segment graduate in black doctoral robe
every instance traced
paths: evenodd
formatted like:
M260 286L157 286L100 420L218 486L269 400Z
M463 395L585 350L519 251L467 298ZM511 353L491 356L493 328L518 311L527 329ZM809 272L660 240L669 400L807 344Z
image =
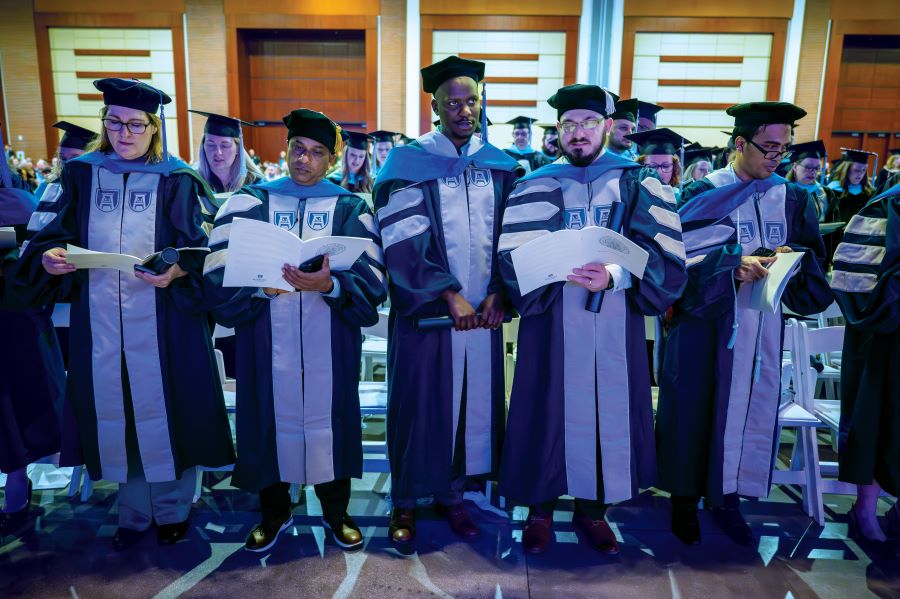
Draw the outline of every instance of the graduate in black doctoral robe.
M896 185L875 198L850 219L835 255L831 287L847 321L841 364L841 408L839 450L839 480L857 484L857 501L850 513L850 536L860 541L884 541L886 537L877 522L875 509L881 489L896 497L900 491L900 185ZM896 503L887 516L887 533L895 539L900 538L900 509Z
M666 342L657 413L658 487L672 493L674 534L688 545L701 542L696 508L701 495L728 535L741 544L752 543L753 535L739 511L739 495L764 497L768 495L780 389L781 359L784 324L779 304L774 314L752 309L749 302L753 282L766 276L765 265L787 252L804 252L798 271L787 285L781 301L797 314L817 314L833 301L822 268L824 252L813 202L808 193L773 173L789 146L793 123L807 113L789 103L761 102L736 105L726 111L735 118L736 157L734 162L685 188L679 210L687 256L688 283L682 298L676 303Z
M28 191L11 186L11 174L5 161L0 164L0 227L12 227L16 238L0 245L0 363L0 471L7 474L3 509L0 513L0 537L18 532L28 523L32 486L26 475L26 467L31 463L59 452L61 445L60 423L65 375L62 359L50 316L52 309L40 308L13 309L11 300L5 293L7 278L4 274L5 267L16 260L20 246L30 234L26 226L37 204L36 198Z
M110 78L93 83L104 94L103 129L97 148L64 166L57 215L31 241L10 274L17 297L35 306L61 301L71 301L71 355L67 389L81 435L83 458L92 478L119 482L119 527L112 542L116 550L130 548L155 521L160 543L174 543L186 533L198 466L220 467L234 462L230 430L202 301L202 252L182 252L170 267L158 264L158 275L101 268L79 270L67 261L67 245L143 257L167 248L203 247L206 241L198 195L205 193L203 184L188 166L165 153L164 123L153 113L172 99L161 91L137 81Z
M438 508L458 535L472 539L480 533L462 503L467 476L494 477L497 471L504 424L504 398L502 334L499 328L505 311L502 280L497 265L496 251L504 202L522 169L517 162L486 141L486 122L478 86L484 75L484 63L451 56L422 70L425 93L433 94L432 109L440 116L441 126L406 146L393 150L378 177L374 198L390 283L391 310L388 346L388 399L387 438L392 480L393 509L389 533L393 542L410 543L415 535L416 499L435 494ZM417 323L423 318L452 316L454 328L421 329ZM476 132L481 119L483 133Z
M263 520L251 531L244 548L259 553L272 547L281 532L292 524L289 483L312 484L322 505L324 526L332 531L337 545L350 550L362 545L362 534L348 513L352 479L362 477L361 419L358 390L361 353L361 327L374 325L378 319L377 307L386 297L383 260L374 218L365 201L323 178L341 150L340 128L322 113L299 108L283 118L287 126L289 177L244 187L220 208L209 242L213 251L203 265L208 299L217 322L236 329L237 431L238 458L232 479L236 486L259 494ZM348 270L331 271L327 260L316 272L299 272L297 264L285 265L281 283L294 291L273 288L223 286L235 219L251 219L275 225L306 241L329 236L369 238L368 250Z
M533 118L524 116L517 116L505 123L513 126L513 144L504 150L508 155L514 159L522 166L526 173L530 173L540 167L551 162L543 153L535 150L531 147L532 139L532 125L538 120Z

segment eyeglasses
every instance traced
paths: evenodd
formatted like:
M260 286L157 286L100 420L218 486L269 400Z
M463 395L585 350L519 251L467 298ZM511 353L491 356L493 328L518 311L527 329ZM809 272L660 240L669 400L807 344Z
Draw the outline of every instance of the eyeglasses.
M789 146L779 150L767 150L761 146L749 139L747 141L754 147L763 154L766 160L777 160L780 158L788 158L793 153Z
M797 165L804 169L806 171L813 173L817 173L821 171L821 166L809 167L806 166L801 163L797 163Z
M598 119L588 119L581 122L577 122L567 121L559 124L559 129L568 134L572 134L580 127L586 131L595 129L600 125L601 121Z
M141 134L145 132L150 123L146 123L134 121L130 121L126 123L115 119L106 118L102 120L107 130L115 132L121 131L124 125L130 133L137 135Z
M672 171L674 167L674 163L660 164L645 163L644 166L648 168L667 173Z

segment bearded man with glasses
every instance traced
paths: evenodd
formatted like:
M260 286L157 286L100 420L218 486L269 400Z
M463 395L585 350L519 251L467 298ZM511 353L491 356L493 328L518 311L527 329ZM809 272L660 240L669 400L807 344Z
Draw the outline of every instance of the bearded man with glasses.
M766 276L768 266L786 252L805 252L781 299L798 315L822 312L833 300L822 267L825 256L813 199L807 191L774 173L783 157L789 154L793 126L807 112L791 103L757 102L732 106L725 112L736 118L732 136L736 152L733 162L685 188L679 210L687 255L688 283L684 296L675 304L665 348L657 413L658 487L672 494L672 531L687 545L701 542L697 510L700 496L726 534L740 544L752 544L754 535L739 511L740 496L767 497L769 488L773 446L780 395L781 354L784 326L780 305L772 315L749 307L752 283Z
M618 553L618 541L604 518L607 505L632 498L639 488L654 485L656 473L650 382L643 315L660 315L679 297L685 280L684 257L680 226L671 189L656 179L639 180L640 164L603 149L615 109L611 93L594 85L573 85L562 88L547 102L558 111L562 159L519 180L507 203L498 247L500 270L510 299L521 316L516 369L500 472L500 493L531 508L522 538L526 552L545 552L552 537L553 510L561 494L575 497L575 526L592 548L606 554ZM522 295L511 257L512 250L538 237L564 229L580 229L587 226L612 227L648 252L649 258L641 280L617 264L588 263L574 269L567 281L555 282ZM605 291L602 302L588 304L589 299Z

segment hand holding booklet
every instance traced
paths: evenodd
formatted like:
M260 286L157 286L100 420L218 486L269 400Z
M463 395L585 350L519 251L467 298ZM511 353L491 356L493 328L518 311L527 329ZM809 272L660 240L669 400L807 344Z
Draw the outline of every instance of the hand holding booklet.
M647 251L617 232L603 227L590 226L579 230L563 229L537 238L513 250L511 255L521 293L526 294L542 286L559 281L566 281L574 268L579 268L588 263L616 264L621 266L639 279L643 277L649 255Z
M774 313L781 302L781 298L788 282L799 270L801 261L805 252L776 253L776 260L769 265L767 276L754 282L751 290L750 303L750 308L763 312Z
M328 254L331 271L348 270L373 241L366 238L335 236L327 236L304 240L284 229L266 222L238 217L233 219L229 238L228 251L223 282L224 287L268 287L294 292L293 287L283 279L282 270L284 264L298 265L316 256Z
M143 258L124 254L93 251L67 243L66 252L66 261L79 269L113 269L133 274L135 266L148 264L155 261L161 252L157 252ZM210 248L202 247L185 247L176 250L178 254L193 252L208 253ZM162 252L171 252L170 247Z

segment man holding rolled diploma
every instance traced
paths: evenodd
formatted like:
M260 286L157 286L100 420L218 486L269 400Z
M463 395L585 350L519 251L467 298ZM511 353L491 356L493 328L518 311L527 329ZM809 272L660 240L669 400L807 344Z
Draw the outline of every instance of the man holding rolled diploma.
M789 154L794 123L806 114L802 108L784 102L756 102L731 106L726 112L736 119L732 135L737 154L733 162L684 188L679 209L687 252L688 283L683 296L676 304L666 343L657 414L657 437L660 474L658 487L671 493L673 533L686 544L698 544L701 539L697 510L701 495L721 528L736 542L746 545L754 542L752 532L739 511L739 495L764 497L768 494L780 391L781 360L784 325L779 301L773 314L751 308L753 282L766 278L769 266L787 252L805 252L798 271L786 286L781 302L798 314L815 314L825 309L833 300L821 267L824 254L813 198L808 192L774 173L784 156Z
M364 542L359 529L347 512L352 479L362 476L362 443L358 388L361 353L361 327L374 325L378 321L377 306L387 298L376 222L365 201L323 178L341 152L340 127L320 112L299 108L286 116L290 176L245 187L228 199L218 211L209 242L212 251L204 265L205 286L216 322L235 329L237 394L237 458L233 478L235 486L259 493L263 520L247 538L245 549L256 552L268 550L292 523L289 483L313 484L323 509L323 524L332 531L336 543L344 549L357 549ZM284 264L282 275L294 292L271 288L225 286L230 238L235 217L266 222L283 228L304 240L331 235L372 239L369 248L348 270L331 271L328 258L319 256L302 264Z
M608 504L630 499L639 488L653 485L656 473L649 367L646 355L644 315L660 315L678 298L685 280L684 253L672 190L655 179L638 180L639 164L604 150L604 142L612 123L615 99L601 87L577 84L561 88L548 102L557 109L563 160L541 168L520 180L507 202L498 249L501 274L513 304L521 316L517 360L500 475L500 493L531 508L522 538L526 552L543 553L552 539L552 515L559 495L575 496L575 524L595 549L609 555L619 552L615 536L603 518ZM516 248L552 232L591 226L613 228L649 254L641 279L615 264L589 263L574 269L567 279L521 294L512 254Z
M504 394L501 323L504 317L504 302L495 251L504 201L521 169L515 160L487 142L480 85L484 77L484 63L451 56L422 70L425 93L433 94L432 108L440 118L440 127L405 146L393 149L378 176L374 197L390 282L391 304L388 367L389 387L387 437L392 480L393 511L389 531L392 542L408 545L415 537L416 499L436 495L438 511L446 517L455 534L468 540L479 536L479 530L462 504L466 476L493 477L497 471L503 428ZM455 329L423 330L419 320L451 315Z

